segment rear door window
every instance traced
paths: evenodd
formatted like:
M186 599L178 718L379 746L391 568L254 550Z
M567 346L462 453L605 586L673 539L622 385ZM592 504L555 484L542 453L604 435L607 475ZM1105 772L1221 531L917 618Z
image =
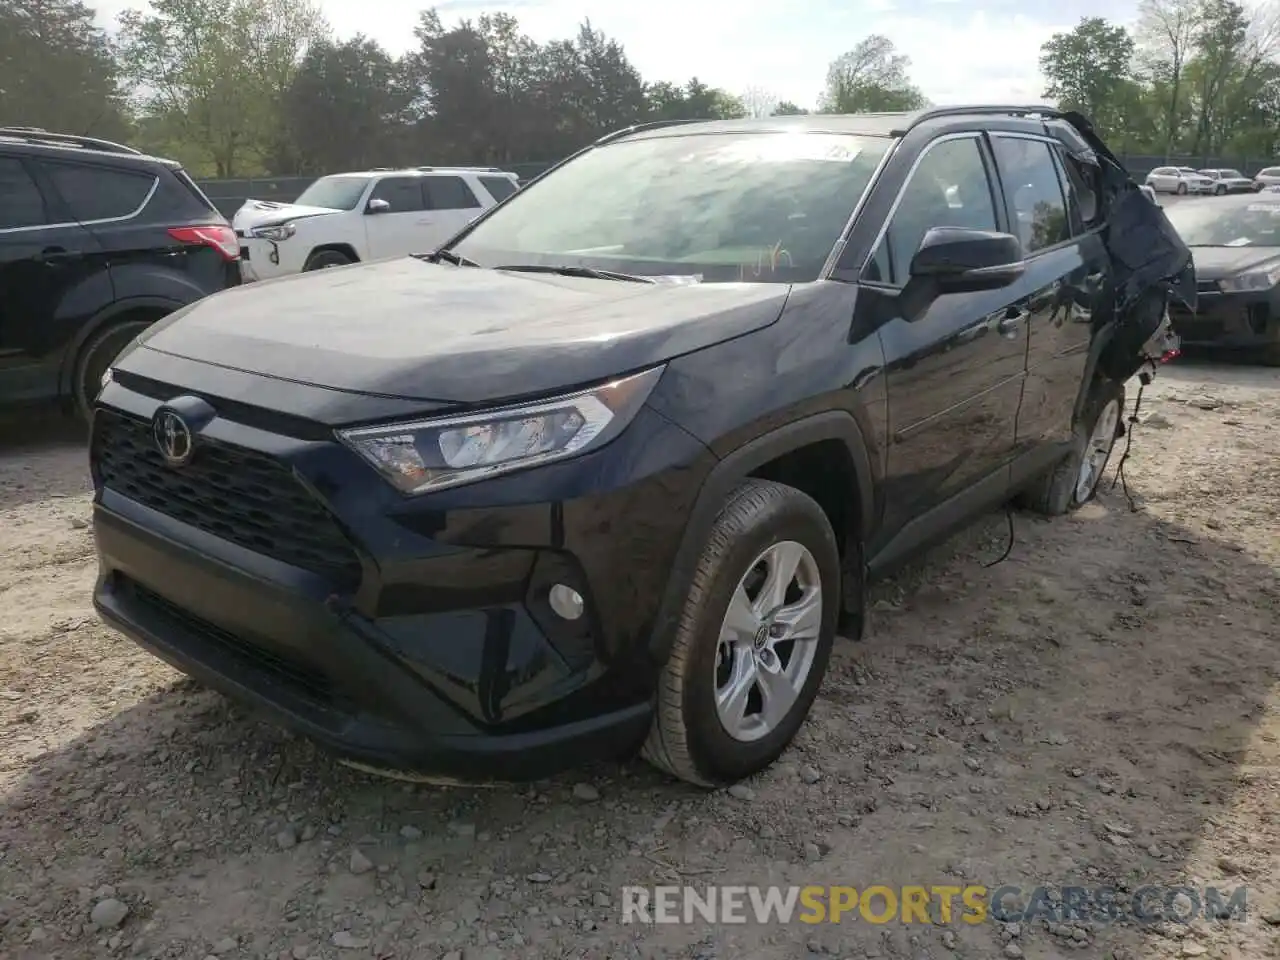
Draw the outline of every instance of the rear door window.
M21 161L16 158L0 156L0 230L46 225L48 221L44 198L36 184Z
M423 179L428 208L432 210L456 210L478 208L480 204L474 193L462 178L454 176L431 176Z
M508 178L503 177L481 176L480 182L496 202L501 202L514 193L517 189L515 184Z
M138 214L155 188L157 178L153 175L83 164L74 164L52 161L41 161L41 166L55 189L74 217L82 223L124 219Z
M1044 141L1018 137L994 136L991 141L1015 230L1028 254L1053 246L1070 238L1071 234L1065 197L1048 143Z
M383 200L390 204L390 213L420 212L425 209L421 177L388 177L380 181L375 187L370 198Z

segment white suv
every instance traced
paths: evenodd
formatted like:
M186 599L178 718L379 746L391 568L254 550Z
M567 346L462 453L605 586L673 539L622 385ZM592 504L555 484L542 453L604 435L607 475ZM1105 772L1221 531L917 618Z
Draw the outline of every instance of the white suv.
M495 168L424 167L399 170L379 170L331 175L316 180L291 204L248 199L231 221L240 240L243 278L250 281L360 262L434 251L483 211L506 199L519 188L517 175Z

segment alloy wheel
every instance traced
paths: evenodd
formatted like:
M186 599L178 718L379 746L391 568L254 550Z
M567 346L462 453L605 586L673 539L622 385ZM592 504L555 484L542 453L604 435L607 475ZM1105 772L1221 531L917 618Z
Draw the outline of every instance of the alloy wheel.
M823 619L823 597L818 562L807 548L796 541L780 541L761 551L738 583L722 622L715 661L715 696L717 715L726 733L735 740L751 743L768 735L784 721L796 703L813 666Z
M1097 418L1092 432L1083 454L1076 487L1075 498L1078 503L1083 503L1091 496L1100 480L1115 442L1120 410L1118 401L1112 399L1103 407Z

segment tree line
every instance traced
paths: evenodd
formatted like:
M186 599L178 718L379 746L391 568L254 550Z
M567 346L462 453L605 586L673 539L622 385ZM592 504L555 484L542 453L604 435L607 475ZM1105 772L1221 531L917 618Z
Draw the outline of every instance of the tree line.
M762 87L732 93L694 78L681 82L643 78L620 43L584 20L575 36L542 44L528 37L512 15L496 14L446 24L434 8L421 12L409 50L397 56L367 36L336 38L313 0L154 0L145 12L126 11L108 31L97 25L95 11L81 0L0 0L0 124L30 126L120 140L181 161L197 176L314 175L354 168L435 163L494 165L553 162L607 132L643 121L916 109L928 102L910 78L910 63L884 35L865 36L829 66L824 87L810 107L784 102ZM1280 23L1273 6L1252 11L1230 0L1144 0L1136 29L1085 17L1073 30L1053 36L1040 51L1047 96L1090 115L1119 152L1272 157L1280 137Z
M1096 17L1085 17L1070 31L1055 35L1042 47L1040 64L1047 83L1046 96L1091 116L1115 151L1166 157L1213 157L1274 159L1280 146L1280 11L1275 1L1251 8L1230 0L1142 0L1133 29Z

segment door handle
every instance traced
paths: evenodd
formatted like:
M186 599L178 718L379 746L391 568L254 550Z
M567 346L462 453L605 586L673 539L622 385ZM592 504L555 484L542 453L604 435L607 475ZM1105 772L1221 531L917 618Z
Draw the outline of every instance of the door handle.
M1011 307L1006 312L997 325L997 331L1001 336L1010 337L1016 336L1018 328L1030 318L1030 312L1027 308Z
M50 246L41 250L38 256L39 261L54 264L65 261L70 258L71 254L67 249L59 246Z

